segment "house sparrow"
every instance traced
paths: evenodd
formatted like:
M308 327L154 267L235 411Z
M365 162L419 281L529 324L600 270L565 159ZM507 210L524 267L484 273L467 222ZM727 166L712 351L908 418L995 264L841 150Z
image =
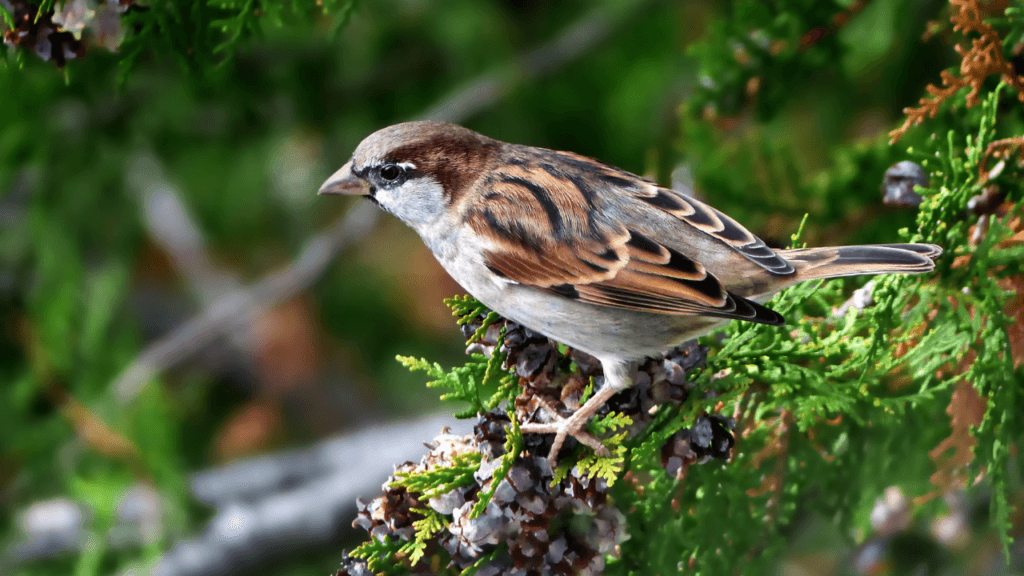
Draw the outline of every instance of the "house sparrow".
M604 385L568 419L552 414L549 421L523 424L523 432L556 434L549 458L553 462L566 437L570 435L604 454L602 442L583 431L586 423L611 396L631 385L638 360L660 354L733 319L782 326L784 318L760 303L786 287L806 280L865 274L929 272L942 249L931 244L901 244L774 250L734 220L700 201L599 161L575 154L501 142L456 125L434 121L401 123L375 132L360 143L351 158L320 187L319 194L362 194L415 229L443 267L466 290L497 313L600 360L606 377Z

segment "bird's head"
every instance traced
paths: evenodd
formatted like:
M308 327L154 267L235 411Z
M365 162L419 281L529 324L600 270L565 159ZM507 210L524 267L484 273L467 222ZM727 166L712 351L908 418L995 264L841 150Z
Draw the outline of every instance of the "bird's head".
M329 177L319 190L319 194L364 195L417 230L430 225L450 212L451 208L482 175L496 156L500 143L460 126L440 121L417 121L393 125L371 134L358 145L350 161Z

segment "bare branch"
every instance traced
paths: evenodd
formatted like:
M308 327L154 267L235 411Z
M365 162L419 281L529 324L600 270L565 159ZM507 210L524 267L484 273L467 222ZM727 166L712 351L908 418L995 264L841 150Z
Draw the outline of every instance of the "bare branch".
M376 494L383 479L393 472L395 462L415 461L426 452L422 440L436 435L444 426L451 425L455 434L471 434L473 421L453 421L449 415L434 415L411 421L390 423L323 440L310 448L287 451L236 462L194 474L189 482L193 497L218 509L205 532L176 544L153 565L124 573L169 576L222 576L252 572L252 568L317 545L328 545L350 529L348 524L356 510L356 498ZM13 572L13 567L40 559L58 557L84 550L97 537L85 528L92 511L83 504L66 497L32 503L20 514L20 534L0 555L0 573ZM107 545L115 549L138 549L163 539L162 500L151 486L136 485L120 495L114 515L114 525L106 535Z
M130 402L151 378L200 350L220 334L239 331L250 323L253 317L260 312L290 298L310 285L341 250L366 236L374 228L379 211L369 203L360 203L323 233L316 235L307 242L291 266L282 271L274 273L247 287L235 289L216 299L201 313L149 347L124 370L115 383L115 391L121 402Z
M517 57L510 65L498 71L488 73L464 85L421 114L418 118L460 122L498 103L518 85L556 71L592 50L610 37L613 32L633 15L640 13L658 0L644 0L630 4L625 13L616 13L606 8L597 9L566 28L550 41Z

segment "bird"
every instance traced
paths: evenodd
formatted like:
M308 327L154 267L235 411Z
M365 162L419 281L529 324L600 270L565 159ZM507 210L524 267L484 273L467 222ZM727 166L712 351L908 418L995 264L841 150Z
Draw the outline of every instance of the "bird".
M468 292L496 313L599 360L605 377L603 385L571 415L549 414L543 421L522 423L523 433L555 434L548 458L553 466L567 437L573 437L602 455L608 453L600 440L585 431L586 424L613 395L633 385L639 360L661 354L733 320L783 326L785 319L763 303L784 288L809 280L847 276L930 272L943 249L933 244L889 244L787 249L773 249L731 217L686 194L581 154L503 142L443 121L411 121L383 128L364 138L348 161L322 184L318 194L363 195L416 231L447 273Z

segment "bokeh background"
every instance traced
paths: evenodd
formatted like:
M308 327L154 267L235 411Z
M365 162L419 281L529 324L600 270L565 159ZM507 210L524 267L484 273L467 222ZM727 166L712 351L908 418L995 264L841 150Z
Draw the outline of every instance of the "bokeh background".
M817 75L796 75L781 65L778 80L751 101L721 101L705 111L717 154L692 154L693 118L682 110L715 84L689 47L709 34L734 3L699 1L382 0L328 3L328 9L262 6L238 24L235 2L137 3L100 27L97 14L111 19L105 2L69 2L80 14L57 7L67 30L84 23L88 50L59 67L45 46L6 46L0 76L0 572L25 575L149 573L161 565L167 574L329 574L358 535L346 528L355 505L334 509L319 524L290 512L318 501L286 496L335 474L345 438L358 438L367 462L330 483L358 482L370 497L383 478L360 468L388 471L395 455L387 450L413 425L412 450L450 420L436 393L394 360L396 354L426 357L447 367L461 362L464 341L441 299L461 292L407 227L349 199L315 196L317 188L367 134L396 122L427 117L447 118L501 140L579 152L666 183L695 183L698 192L776 245L784 245L807 213L807 242L895 241L894 230L912 223L914 214L883 207L879 187L890 159L885 135L956 55L940 29L921 40L949 6L940 0L837 2L821 14L848 14L839 24L825 17ZM819 528L805 525L784 573L837 574L858 546L850 534L805 535ZM823 201L813 196L814 182L844 176L843 162L851 162L850 197ZM754 183L721 181L708 162L729 163L756 176ZM162 11L167 20L159 42L147 36L145 12ZM741 60L744 46L718 46ZM11 14L27 3L2 0Z

